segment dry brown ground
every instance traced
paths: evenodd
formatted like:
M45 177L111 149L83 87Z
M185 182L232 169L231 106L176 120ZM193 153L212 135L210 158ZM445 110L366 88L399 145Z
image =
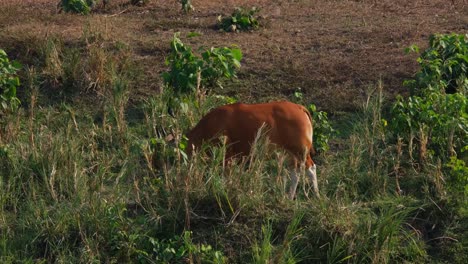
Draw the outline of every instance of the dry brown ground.
M125 5L126 0L112 0L110 6L90 16L83 16L57 13L56 0L0 0L0 46L17 58L28 57L28 50L19 45L31 39L59 35L70 41L79 39L83 31L83 26L88 20L110 39L123 41L131 45L135 60L143 65L145 79L138 87L137 96L145 96L160 90L161 84L160 73L166 69L164 61L169 49L169 43L174 33L180 31L182 36L189 32L200 32L202 36L190 39L182 38L184 42L195 47L204 47L238 45L245 54L238 81L228 84L222 92L240 97L243 101L263 101L290 96L296 89L301 88L308 102L314 102L321 108L331 111L354 110L369 88L382 79L386 94L390 96L406 91L402 85L403 80L411 77L418 68L414 55L404 55L404 48L414 43L425 48L432 33L468 33L468 4L466 0L419 0L415 1L397 0L337 0L333 1L305 0L194 0L195 12L184 16L180 11L180 4L173 0L153 0L146 7L136 7ZM257 31L246 33L224 33L213 29L219 14L230 14L235 6L260 7L263 27Z

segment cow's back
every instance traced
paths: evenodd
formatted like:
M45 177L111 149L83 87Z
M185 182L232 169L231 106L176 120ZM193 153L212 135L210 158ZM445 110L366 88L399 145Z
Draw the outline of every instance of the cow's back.
M291 152L303 152L310 149L312 142L312 124L308 112L303 106L284 101L261 104L234 104L221 107L231 114L227 120L224 134L227 136L229 143L233 145L234 151L243 154L248 153L259 129L264 126L264 132L268 137L271 142L282 147Z

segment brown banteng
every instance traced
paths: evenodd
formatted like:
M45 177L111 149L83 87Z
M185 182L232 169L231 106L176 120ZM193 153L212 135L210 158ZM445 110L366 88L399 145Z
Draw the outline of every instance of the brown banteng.
M316 166L311 157L314 151L313 144L313 132L312 119L310 114L304 106L285 101L260 104L245 104L239 103L222 106L212 110L200 120L198 124L187 134L188 140L188 151L189 155L194 149L199 149L203 143L212 143L222 136L226 138L227 149L226 154L226 160L229 160L237 156L241 157L249 154L253 143L260 128L265 127L265 133L271 143L286 150L291 156L293 161L294 169L291 174L290 198L294 198L298 182L298 171L304 163L306 171L312 182L314 191L318 197L319 194L316 173Z

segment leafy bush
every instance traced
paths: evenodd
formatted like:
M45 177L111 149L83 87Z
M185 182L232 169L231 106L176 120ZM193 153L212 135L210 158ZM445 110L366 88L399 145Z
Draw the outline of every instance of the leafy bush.
M468 196L468 167L464 161L456 158L457 157L451 157L451 158L447 165L449 169L449 177L448 181L450 184L450 188L461 197L465 200L463 201L468 202L467 198Z
M458 92L466 95L468 91L468 35L456 34L445 35L441 34L435 34L430 37L429 44L429 48L425 50L417 60L421 67L421 69L416 75L414 80L405 81L405 84L411 88L414 94L419 94L424 91L444 91L448 93L453 93ZM419 47L412 45L407 51L419 52Z
M455 156L460 149L468 144L468 100L467 96L468 86L468 36L452 34L450 35L435 35L430 38L430 47L417 59L422 68L416 75L414 80L409 80L404 83L412 88L413 95L406 99L399 97L392 108L392 119L391 126L396 135L406 140L409 144L409 151L412 156L413 139L418 141L419 158L422 163L428 155L435 153L445 161L451 156ZM413 45L410 49L416 51L420 49Z
M20 102L16 96L16 92L17 88L20 84L19 78L17 77L16 72L22 67L19 63L15 61L10 62L10 61L6 53L3 49L0 49L0 106L2 110L15 110L19 106Z
M61 0L61 6L65 12L69 12L83 14L85 15L89 13L91 9L90 7L93 3L95 1L91 0Z
M179 0L179 2L180 2L182 6L182 10L186 13L190 12L190 11L194 10L192 3L191 5L191 0Z
M411 141L415 138L419 141L419 155L425 156L425 149L434 151L441 157L448 157L456 154L457 150L468 144L468 98L461 94L444 94L433 92L425 96L412 96L406 99L399 96L392 109L392 127L396 134ZM412 146L412 141L408 143Z
M325 152L329 150L329 140L331 139L335 132L328 119L327 112L321 111L317 111L317 107L313 104L310 104L308 107L313 119L313 142L315 150L321 152ZM301 88L298 88L293 95L293 101L298 104L305 105L304 98Z
M94 9L99 2L102 2L99 0L62 0L59 4L62 9L66 12L77 13L81 14L86 15L90 13L92 9ZM130 3L134 5L143 5L150 1L148 0L131 0ZM108 4L110 0L102 0L103 5L102 5L105 9L106 4Z
M182 235L173 235L168 237L149 233L155 230L149 230L145 226L152 223L146 218L142 217L134 219L126 216L127 210L118 206L110 206L104 214L102 221L108 225L102 228L108 228L107 232L101 235L106 236L106 241L112 252L111 257L116 256L125 262L152 263L180 263L186 260L196 260L195 263L224 263L224 257L222 252L214 250L211 245L194 243L192 239L192 232L188 231L184 231Z
M223 30L228 32L245 31L259 28L259 23L255 15L260 11L258 8L254 7L249 10L242 8L236 8L234 12L233 12L231 16L225 17L219 16L218 19L219 27Z
M309 109L313 117L314 123L314 136L313 140L315 149L318 151L322 151L324 152L329 150L329 141L335 132L335 131L329 122L328 117L326 112L322 111L317 111L315 104L309 105Z
M192 92L196 90L198 86L205 87L216 85L220 85L219 81L223 78L231 78L236 77L236 71L240 66L240 61L242 58L242 54L239 48L229 48L225 47L219 48L212 48L203 52L200 58L193 53L190 47L184 45L176 33L171 43L171 53L166 60L166 64L171 66L168 72L163 73L163 78L165 83L173 87L177 92L184 93Z

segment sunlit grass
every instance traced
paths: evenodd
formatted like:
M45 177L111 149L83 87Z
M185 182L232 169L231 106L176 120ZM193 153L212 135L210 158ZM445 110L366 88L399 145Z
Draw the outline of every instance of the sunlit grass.
M272 151L261 136L248 158L224 167L224 155L227 146L210 146L191 157L186 157L180 147L185 132L213 107L229 102L230 98L209 94L203 100L192 95L177 97L169 89L138 102L129 102L138 74L129 62L126 45L112 45L97 32L83 32L83 47L65 47L61 40L39 41L39 66L28 68L24 106L19 112L0 117L0 262L73 262L214 263L390 263L410 262L421 263L442 260L450 252L458 261L466 257L465 212L456 197L451 196L443 182L445 171L439 163L428 164L427 169L415 167L410 158L399 152L398 141L388 136L383 120L386 100L382 96L382 83L372 87L359 112L349 115L345 131L341 131L340 145L316 157L321 199L314 198L306 179L301 179L296 200L288 200L289 168L285 153ZM92 105L84 106L73 102L73 92L89 95ZM45 99L53 86L57 101ZM130 106L140 115L133 119L128 115ZM173 134L174 142L164 141L169 132ZM99 49L101 44L109 49Z

